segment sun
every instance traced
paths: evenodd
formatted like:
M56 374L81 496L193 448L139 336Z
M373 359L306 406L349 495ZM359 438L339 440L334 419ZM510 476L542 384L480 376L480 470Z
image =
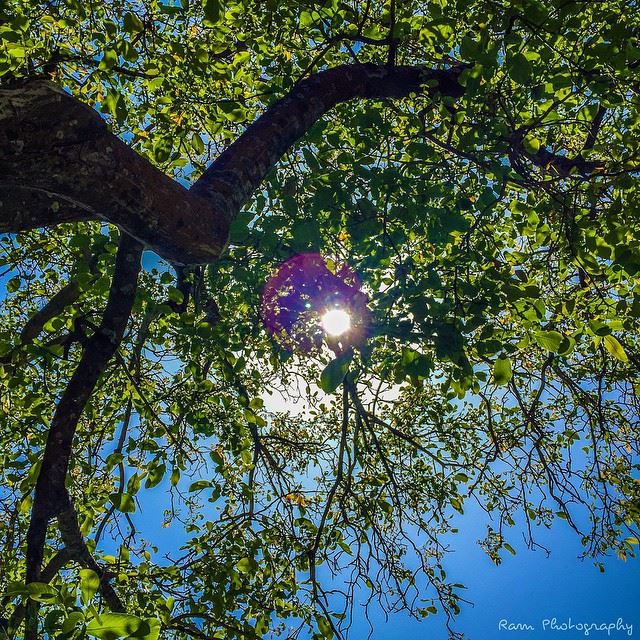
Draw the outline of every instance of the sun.
M336 308L328 311L322 316L321 321L324 331L331 336L339 336L347 332L351 327L351 318L348 312L340 308Z

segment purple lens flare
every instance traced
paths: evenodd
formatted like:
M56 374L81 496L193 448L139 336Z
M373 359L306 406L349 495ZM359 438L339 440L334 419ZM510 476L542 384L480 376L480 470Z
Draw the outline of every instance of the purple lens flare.
M359 276L348 265L328 260L318 253L306 253L294 256L281 264L267 282L262 294L261 315L266 327L280 345L289 350L299 349L306 353L320 348L324 339L339 341L344 345L357 345L364 342L368 315L368 296L362 291Z

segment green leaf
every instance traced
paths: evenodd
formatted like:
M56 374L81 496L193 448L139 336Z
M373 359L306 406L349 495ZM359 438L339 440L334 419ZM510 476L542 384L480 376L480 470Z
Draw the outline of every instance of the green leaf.
M561 355L567 355L573 351L576 345L576 342L574 338L570 337L563 336L563 339L561 343L558 348L558 353Z
M203 6L205 18L206 21L212 24L219 22L221 11L221 4L220 0L203 0Z
M252 569L253 563L250 558L246 557L239 560L236 564L236 568L239 572L243 573L247 573Z
M133 496L139 491L141 484L142 477L138 473L134 473L129 479L127 486L127 493Z
M177 304L181 304L184 299L184 295L177 287L170 286L168 289L168 296L171 301Z
M25 47L18 44L8 43L7 46L7 52L11 57L16 58L24 58L28 55Z
M433 362L432 358L407 347L402 347L401 367L406 375L426 378L433 369Z
M247 114L245 109L241 103L233 101L224 101L219 104L219 107L226 119L232 122L240 122L246 119Z
M204 142L201 137L197 132L194 132L191 138L191 145L194 150L197 154L201 154L204 152L205 148Z
M6 291L9 293L13 293L19 290L21 283L21 279L19 276L15 276L8 281L6 285Z
M166 466L165 463L150 467L147 472L147 477L145 483L145 488L150 488L154 487L159 484L162 480L166 472Z
M146 618L145 621L149 627L149 633L144 635L140 635L136 633L135 637L144 640L158 640L161 628L161 623L159 619L153 618Z
M170 158L173 147L172 141L168 138L159 136L155 141L153 147L154 156L156 160L160 163L166 162Z
M89 622L86 629L87 633L103 640L115 640L132 636L138 638L148 637L151 632L150 624L146 621L136 616L119 613L104 613L97 616Z
M78 624L84 621L84 614L79 611L75 611L70 613L62 623L62 629L61 629L63 633L68 633L74 629Z
M551 330L552 331L539 331L534 334L534 338L538 344L548 351L558 353L561 349L561 345L563 344L564 336L559 332Z
M57 590L49 584L36 582L33 582L26 585L28 593L30 599L40 602L49 603L57 601L59 597L59 594Z
M293 225L291 229L292 237L292 244L294 251L301 252L312 250L318 250L321 243L321 235L320 226L317 220L298 220Z
M109 496L116 509L124 513L131 513L135 512L135 503L132 496L125 492L123 493L113 493Z
M102 60L100 62L98 68L101 70L108 70L112 68L117 64L118 60L118 56L116 51L112 49L108 49L104 51Z
M325 367L320 376L320 388L327 393L333 393L343 381L345 376L348 372L351 359L351 355L347 356L341 356L333 360Z
M316 618L318 629L325 638L333 638L334 636L331 626L327 618L323 616L317 616Z
M97 573L90 569L81 569L79 573L80 579L81 600L84 606L88 605L100 586L100 579Z
M237 244L245 243L249 235L250 229L249 225L255 217L254 212L244 212L236 216L232 222L230 228L230 242Z
M136 15L131 12L127 12L123 17L123 24L124 30L128 33L133 34L144 30L144 26L142 22Z
M127 116L127 110L124 97L122 94L112 89L108 91L101 106L101 110L105 113L111 114L115 117L118 124L123 124ZM111 250L111 245L105 245L106 249ZM113 244L114 251L117 247Z
M607 324L603 322L597 320L593 320L589 322L589 329L595 334L593 335L602 336L609 335L611 332L611 327Z
M529 61L523 53L519 53L509 59L508 66L508 74L513 80L519 84L527 84L530 78L531 72L531 66Z
M208 480L199 480L192 483L187 491L193 492L212 487L212 482Z
M610 354L620 361L624 362L628 362L628 357L623 347L619 341L612 335L607 335L603 337L603 342L605 347Z
M541 147L541 143L539 139L531 135L526 135L523 141L523 145L526 151L532 155L537 153Z
M513 374L512 369L512 363L508 357L501 357L495 361L493 369L493 377L496 385L507 385L511 379Z
M25 596L29 594L29 590L26 585L22 582L8 582L7 586L5 590L5 595L14 597L19 596Z

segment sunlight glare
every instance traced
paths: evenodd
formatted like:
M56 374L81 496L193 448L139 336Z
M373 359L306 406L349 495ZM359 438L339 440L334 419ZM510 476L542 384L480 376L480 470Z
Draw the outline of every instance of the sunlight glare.
M336 308L328 311L322 316L322 327L326 333L332 336L339 336L348 331L351 327L351 321L349 313L342 309Z

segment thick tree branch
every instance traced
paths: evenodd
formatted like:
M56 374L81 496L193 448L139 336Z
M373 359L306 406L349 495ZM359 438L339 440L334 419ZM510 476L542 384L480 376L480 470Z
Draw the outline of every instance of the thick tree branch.
M215 194L206 202L189 193L184 187L161 172L109 131L105 122L98 113L44 79L35 79L0 91L0 232L13 232L55 223L99 217L119 226L169 259L189 261L210 261L216 258L225 246L228 226L225 203Z
M117 612L125 612L124 605L110 583L111 575L98 564L87 547L81 532L74 507L70 507L58 515L58 525L65 547L55 553L48 563L41 571L39 581L48 584L69 561L74 560L83 567L93 570L98 576L100 580L100 591L105 601L111 610ZM9 636L13 638L28 609L37 614L38 607L31 603L29 608L20 603L11 615L8 626Z
M207 197L220 193L230 200L234 211L244 204L287 149L306 133L324 114L339 103L355 99L403 98L413 93L425 92L431 95L439 94L457 99L465 92L458 79L463 67L440 70L409 66L390 67L370 64L345 65L315 74L297 84L286 97L275 103L232 144L205 172L192 188L190 192Z
M25 231L33 228L53 226L61 223L93 220L97 218L95 214L77 202L54 193L32 186L21 185L14 181L7 181L7 176L3 174L0 178L0 232ZM7 152L3 149L0 153L0 163L3 163L2 154ZM3 137L0 132L0 139L4 145Z
M27 535L26 583L40 581L47 527L50 519L73 507L71 503L65 484L77 423L93 391L98 380L120 343L130 315L136 292L142 246L139 242L123 233L120 241L110 293L101 324L87 342L79 363L57 406L50 428L39 474L37 479L30 523ZM34 620L28 614L26 637L35 637Z
M189 191L154 167L109 131L99 114L48 81L39 79L22 82L0 91L0 232L12 232L69 221L99 217L119 226L169 260L181 264L212 262L218 258L226 246L229 224L286 150L324 114L338 103L356 99L401 98L420 91L458 98L464 91L458 80L462 67L438 70L419 67L364 64L342 66L318 73L300 82L281 100L272 105L252 126L213 163Z
M45 567L41 571L40 581L44 583L49 583L57 574L71 559L71 555L68 549L63 548L54 554ZM24 604L20 603L15 608L8 622L8 637L13 639L18 628L25 616L26 608ZM5 606L11 598L5 597L2 604Z

